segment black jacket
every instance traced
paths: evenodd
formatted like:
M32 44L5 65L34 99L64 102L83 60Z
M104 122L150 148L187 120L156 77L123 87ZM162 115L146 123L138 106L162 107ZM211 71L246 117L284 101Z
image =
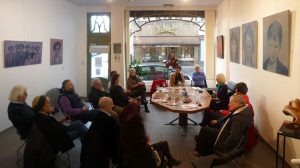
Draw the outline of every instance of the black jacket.
M112 98L114 105L117 105L123 107L128 105L129 103L129 98L124 91L122 87L118 85L119 86L111 86L110 91L110 97Z
M99 108L98 103L100 98L105 96L109 96L108 95L105 91L101 91L97 90L96 89L92 87L90 92L88 96L88 98L92 105L94 109L95 109Z

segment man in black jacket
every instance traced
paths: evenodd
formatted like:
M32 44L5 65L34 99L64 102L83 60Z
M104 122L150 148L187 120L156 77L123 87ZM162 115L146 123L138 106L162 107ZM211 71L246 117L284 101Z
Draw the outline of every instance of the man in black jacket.
M94 78L91 83L91 90L88 96L88 98L92 105L95 109L99 108L98 104L101 97L108 96L108 94L106 93L104 88L103 88L101 80L97 78Z
M119 135L119 127L116 120L111 116L112 106L113 108L113 102L111 98L107 97L103 97L99 100L99 104L100 108L95 118L95 119L90 127L87 135L84 141L81 152L81 168L95 168L99 167L104 168L108 168L110 158L114 165L118 165L121 161L119 153L118 143Z
M250 108L245 103L242 97L238 95L233 95L230 99L229 105L229 109L232 113L227 117L222 119L224 120L218 122L225 122L221 129L213 128L206 126L201 129L198 137L196 137L196 151L201 155L208 155L213 153L213 150L223 153L226 153L234 149L240 141L241 139L246 133L251 124L252 120L252 113Z

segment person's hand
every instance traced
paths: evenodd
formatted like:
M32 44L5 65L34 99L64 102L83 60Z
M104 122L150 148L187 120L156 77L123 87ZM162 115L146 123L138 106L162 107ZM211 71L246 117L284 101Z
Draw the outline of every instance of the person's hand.
M89 111L88 110L87 106L83 106L85 107L82 107L82 111L85 112Z
M217 120L213 120L209 123L213 125L214 125L218 123L218 121Z
M145 85L144 82L138 82L138 85L141 86Z

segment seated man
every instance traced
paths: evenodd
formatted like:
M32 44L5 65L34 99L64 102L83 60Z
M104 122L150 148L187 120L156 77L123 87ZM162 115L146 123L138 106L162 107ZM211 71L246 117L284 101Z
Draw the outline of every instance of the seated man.
M231 112L231 114L221 122L225 122L221 129L213 128L206 126L201 129L198 136L196 138L196 151L201 155L209 155L213 153L214 144L218 145L214 147L221 153L226 153L230 152L234 149L241 139L247 132L251 124L252 118L252 114L251 110L248 105L246 105L242 97L238 95L233 95L230 99L229 105L229 109Z
M103 86L102 88L102 83L100 79L96 78L94 79L93 79L91 83L92 87L90 92L88 96L89 101L91 102L94 109L98 109L99 107L98 103L99 103L100 98L105 96L108 97L108 93L105 92ZM112 116L115 118L119 116L122 113L123 109L124 108L114 105L113 107L114 113L112 113Z
M87 135L85 139L82 147L80 160L81 162L81 167L86 168L94 167L109 168L109 161L111 160L114 165L119 165L121 160L120 158L118 145L119 135L119 127L116 120L111 116L112 109L113 103L112 99L108 97L102 97L99 101L100 108L95 118L90 127Z
M175 72L170 75L170 86L173 87L178 87L185 86L185 81L184 76L181 71L181 67L179 66L178 66L175 68Z
M130 68L129 71L129 76L127 80L127 87L129 94L130 97L136 97L141 96L141 102L145 107L145 111L148 112L149 112L147 104L146 95L146 90L145 83L140 79L138 75L136 75L136 70L134 68Z
M95 113L93 110L88 110L88 107L86 106L82 103L80 98L76 92L75 93L73 82L70 80L66 80L62 82L61 93L59 100L59 104L62 109L63 112L70 116L72 121L76 120L80 120L84 123L88 123L86 122L91 121L94 119Z
M88 96L88 98L91 103L94 109L99 108L98 103L101 97L108 96L108 93L106 93L102 85L102 83L100 79L96 78L94 78L91 83L91 90Z
M11 90L9 98L10 102L9 106L8 107L8 117L10 121L11 121L13 125L19 132L22 138L27 138L32 125L35 119L36 114L34 112L31 107L27 105L26 101L27 97L27 88L21 85L17 85Z
M27 138L32 125L36 119L36 112L30 106L26 104L27 92L27 91L26 87L19 85L14 87L13 88L9 98L11 102L10 103L8 107L8 116L11 121L16 129L18 130L23 138ZM73 140L78 138L80 137L82 138L86 133L88 129L85 126L81 121L78 121L70 123L70 125L64 126L65 129L69 135ZM62 119L61 123L67 119L64 119L66 118Z

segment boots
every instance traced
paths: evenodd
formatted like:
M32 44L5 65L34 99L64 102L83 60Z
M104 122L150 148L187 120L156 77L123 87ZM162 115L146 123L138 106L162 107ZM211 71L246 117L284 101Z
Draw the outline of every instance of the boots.
M151 113L150 112L148 108L148 104L147 106L148 102L147 101L143 101L142 104L143 104L145 108L145 112L147 113Z

